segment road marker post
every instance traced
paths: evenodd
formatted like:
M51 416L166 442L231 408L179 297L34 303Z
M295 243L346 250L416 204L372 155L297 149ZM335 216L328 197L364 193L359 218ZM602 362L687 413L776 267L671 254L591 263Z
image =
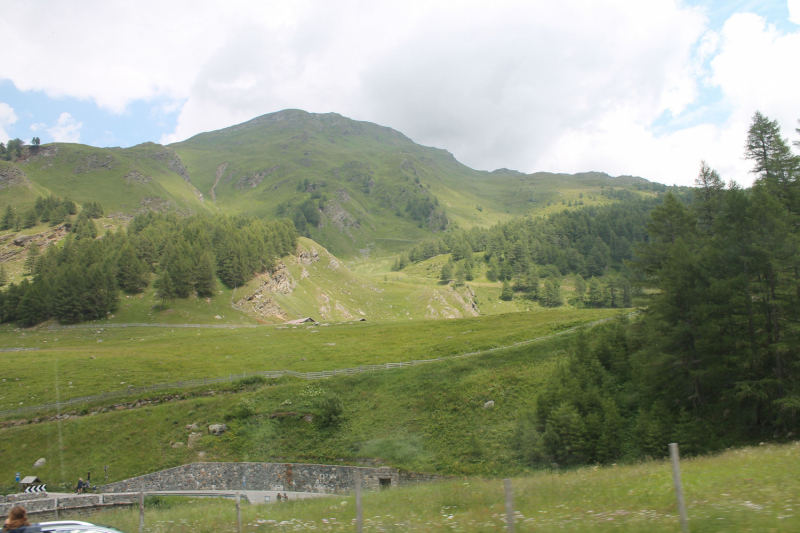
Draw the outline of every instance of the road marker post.
M513 494L511 479L505 478L504 483L505 501L506 513L507 529L508 533L514 533L514 517Z
M683 533L689 533L688 517L682 486L680 468L680 463L679 452L677 443L669 443L669 449L672 468L673 480L676 494L679 516Z
M240 496L241 494L237 492L236 495L236 502L237 524L237 529L238 533L241 533L242 531L241 515Z
M362 496L362 484L361 473L357 470L354 475L355 475L355 486L356 508L356 533L363 533L363 519Z

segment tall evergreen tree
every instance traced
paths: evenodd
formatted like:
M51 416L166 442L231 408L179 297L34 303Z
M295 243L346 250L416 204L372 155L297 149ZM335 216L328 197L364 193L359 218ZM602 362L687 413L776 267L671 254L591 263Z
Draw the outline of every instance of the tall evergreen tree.
M164 309L166 302L175 298L176 296L174 287L168 271L164 271L154 284L156 290L155 297L161 300L161 307Z
M540 300L543 305L547 307L557 307L563 305L563 299L561 293L561 288L559 280L553 276L549 276L545 282L544 293L544 298Z
M26 248L26 257L24 265L27 274L32 275L36 275L36 263L39 256L39 249L37 245L31 240L29 244Z
M12 208L10 204L6 208L1 222L0 223L0 230L8 230L14 228L15 224L15 215Z

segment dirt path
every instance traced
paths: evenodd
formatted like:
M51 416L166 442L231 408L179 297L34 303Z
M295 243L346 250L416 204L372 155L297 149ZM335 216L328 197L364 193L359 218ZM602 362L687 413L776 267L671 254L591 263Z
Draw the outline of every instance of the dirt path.
M215 188L218 184L221 178L224 174L227 168L229 163L225 161L225 163L218 165L215 175L215 181L210 191L212 199L212 202L216 204L216 199Z

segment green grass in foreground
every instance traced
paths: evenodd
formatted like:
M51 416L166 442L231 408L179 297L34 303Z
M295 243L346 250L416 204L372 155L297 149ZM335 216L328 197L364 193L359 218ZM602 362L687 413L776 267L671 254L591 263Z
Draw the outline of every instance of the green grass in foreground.
M669 462L653 461L635 465L600 468L586 468L564 473L541 473L513 480L516 517L515 532L579 531L680 532ZM717 456L682 461L684 487L692 532L781 532L800 531L800 443L731 450ZM436 531L506 531L502 481L464 478L444 483L415 486L364 494L364 531L369 532ZM254 506L242 505L242 520L244 532L327 531L354 531L354 497L334 496L330 498ZM196 501L146 509L146 529L147 533L168 533L237 531L234 502L213 500ZM139 510L127 509L94 515L91 520L112 525L123 531L137 531Z
M25 471L40 457L48 462L35 473L48 484L71 483L88 470L101 473L103 465L109 465L109 482L198 461L229 461L339 463L355 463L360 459L382 459L385 463L410 470L466 475L514 475L525 471L514 445L518 413L531 409L537 393L558 364L570 342L569 334L529 345L472 357L313 382L285 378L248 392L192 398L133 409L0 429L0 480L13 480L16 471ZM339 395L345 412L336 426L327 428L303 419L305 413L319 413L314 400L325 390ZM187 442L186 424L198 423L204 435L196 448L172 448L173 442ZM225 421L231 428L222 438L206 434L206 425ZM252 417L229 419L243 399L252 406ZM494 409L482 408L487 399L496 401ZM295 413L272 418L277 413Z
M619 310L590 310L533 308L532 312L451 320L365 323L281 329L265 326L253 329L220 330L216 329L115 328L101 329L14 331L11 326L0 327L0 347L39 347L40 351L0 353L0 410L57 401L57 395L62 400L137 386L254 371L287 369L301 372L338 369L362 365L425 359L471 352L551 334L590 321L619 314Z

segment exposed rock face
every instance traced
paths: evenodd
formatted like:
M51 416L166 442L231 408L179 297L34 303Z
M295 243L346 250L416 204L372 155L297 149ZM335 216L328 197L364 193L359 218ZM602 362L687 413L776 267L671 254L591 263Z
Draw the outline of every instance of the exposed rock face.
M253 188L260 184L266 176L274 172L280 168L280 165L276 165L268 169L242 177L236 184L234 188L238 189Z
M146 176L137 170L132 170L126 174L125 173L124 179L129 183L133 181L140 183L148 183L152 179L150 176Z
M260 274L257 278L260 284L251 294L247 295L236 303L235 307L241 310L250 311L262 317L273 317L285 319L285 312L280 306L270 295L272 293L291 294L297 284L282 261L279 261L276 268L272 273Z
M164 199L160 197L145 197L139 202L142 208L136 212L143 213L149 211L154 211L160 213L168 212L174 205L172 201Z
M176 151L170 148L161 146L160 149L150 152L146 155L152 159L162 162L166 162L169 169L173 172L181 176L186 182L191 182L191 179L187 169L186 169Z
M340 233L345 232L350 236L349 228L359 228L360 224L351 214L342 207L342 204L346 203L350 198L347 192L343 188L336 191L337 197L327 203L323 209L323 214L327 222L331 225L339 229Z
M29 182L24 172L12 164L0 164L0 190L18 185L29 185Z
M33 468L39 468L45 465L47 461L46 462L46 458L40 458L33 464Z
M39 167L39 170L44 170L53 166L53 160L58 152L58 145L49 145L41 147L37 149L30 149L24 159L17 161L18 164L24 165L36 162L43 162L43 165Z
M172 448L177 448L175 449L182 448L186 445L182 442L174 442L176 443L172 444Z
M144 175L136 170L132 170L125 175L124 179L129 182L135 182L144 184L151 181L151 177Z
M298 254L297 258L299 263L306 265L310 265L310 264L319 260L319 255L318 251L313 247L310 252L304 251Z
M485 402L483 406L485 410L486 409L491 409L494 407L495 403L493 400L488 400L490 401Z
M16 237L9 235L0 241L0 262L3 262L16 259L21 254L29 243L33 242L41 248L49 246L63 238L71 230L71 225L63 224L50 230L34 235L17 235Z
M88 172L109 170L118 167L119 163L112 155L107 155L102 158L98 158L97 154L92 154L83 159L81 163L72 171L75 175Z

